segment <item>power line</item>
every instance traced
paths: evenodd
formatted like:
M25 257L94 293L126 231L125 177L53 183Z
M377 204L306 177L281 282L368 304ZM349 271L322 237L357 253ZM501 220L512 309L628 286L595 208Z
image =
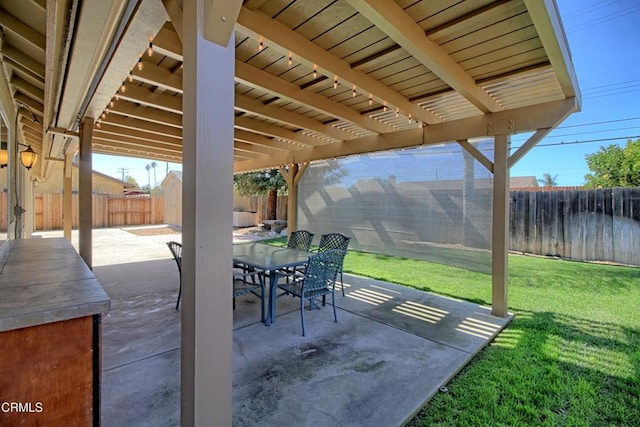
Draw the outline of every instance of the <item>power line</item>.
M129 169L125 168L118 168L118 172L121 172L122 176L122 179L121 179L124 183L125 177L125 173L128 173Z

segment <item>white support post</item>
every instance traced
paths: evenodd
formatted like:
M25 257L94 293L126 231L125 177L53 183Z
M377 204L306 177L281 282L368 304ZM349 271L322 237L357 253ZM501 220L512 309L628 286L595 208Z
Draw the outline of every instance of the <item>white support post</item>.
M181 356L181 426L220 426L232 424L232 379L233 319L231 299L232 259L233 164L234 106L234 73L235 51L233 43L223 47L207 41L203 36L204 0L185 0L183 8L184 83L183 110L183 253L182 277L183 281Z
M85 117L80 124L80 132L79 187L79 253L87 265L92 269L92 234L93 220L92 197L92 139L94 119L90 117Z
M510 148L510 135L504 134L497 134L494 140L495 153L494 159L493 206L492 225L493 229L492 238L492 314L503 317L508 315L508 261L509 239L509 175L508 160Z
M72 213L72 153L65 153L64 158L63 190L63 236L70 241L72 240L72 228L73 224Z

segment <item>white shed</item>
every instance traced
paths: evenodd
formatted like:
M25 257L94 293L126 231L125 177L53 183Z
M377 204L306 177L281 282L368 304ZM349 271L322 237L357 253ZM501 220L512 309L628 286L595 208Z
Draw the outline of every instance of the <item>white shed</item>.
M164 195L164 219L166 223L171 225L182 226L182 171L170 171L161 183Z

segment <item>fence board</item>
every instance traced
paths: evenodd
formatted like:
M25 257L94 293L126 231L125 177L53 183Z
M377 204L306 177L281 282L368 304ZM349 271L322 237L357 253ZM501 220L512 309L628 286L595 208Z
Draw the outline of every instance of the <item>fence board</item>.
M512 191L511 216L511 250L542 255L557 255L568 259L607 261L640 266L640 188L615 188L611 189L526 192L520 191ZM522 210L520 206L528 206Z
M98 194L93 194L93 227L97 228L114 226L164 224L164 202L162 196L144 197L118 196ZM35 230L50 230L63 229L63 194L50 194L44 193L34 195L34 222ZM72 227L77 228L79 223L78 206L78 195L74 194L72 198ZM6 232L6 194L3 194L2 203L0 209L2 230Z

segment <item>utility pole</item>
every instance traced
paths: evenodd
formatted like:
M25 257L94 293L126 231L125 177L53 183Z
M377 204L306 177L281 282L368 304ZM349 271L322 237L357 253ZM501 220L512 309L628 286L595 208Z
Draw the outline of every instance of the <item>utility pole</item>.
M122 176L122 179L121 179L124 183L125 177L125 173L129 172L127 168L118 168L118 172L121 172Z

